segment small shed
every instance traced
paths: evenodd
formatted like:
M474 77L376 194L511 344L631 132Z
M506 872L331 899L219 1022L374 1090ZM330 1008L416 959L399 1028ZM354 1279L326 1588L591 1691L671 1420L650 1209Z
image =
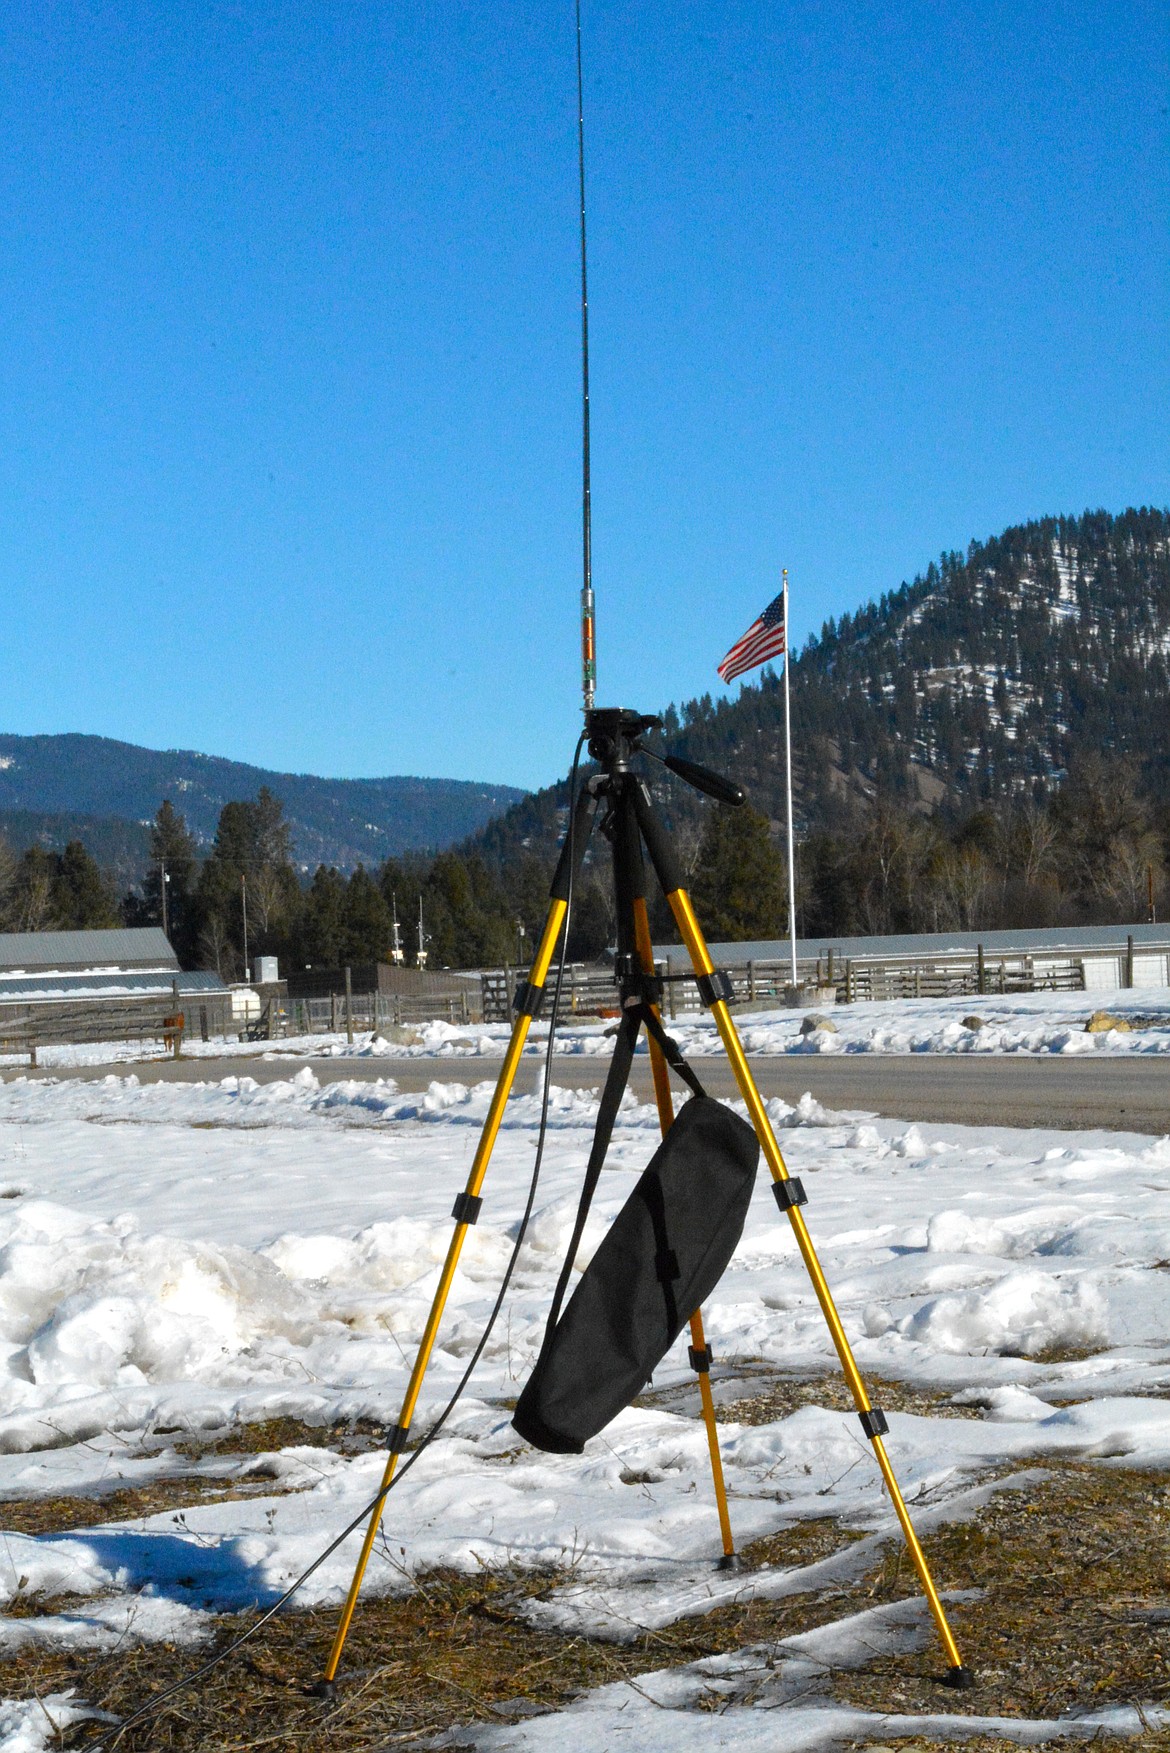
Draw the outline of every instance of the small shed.
M412 998L458 996L472 989L478 996L478 975L461 975L453 972L403 967L382 962L351 965L349 970L351 992L360 995L403 996ZM322 999L345 996L346 988L346 968L313 968L288 975L288 995L291 1000Z

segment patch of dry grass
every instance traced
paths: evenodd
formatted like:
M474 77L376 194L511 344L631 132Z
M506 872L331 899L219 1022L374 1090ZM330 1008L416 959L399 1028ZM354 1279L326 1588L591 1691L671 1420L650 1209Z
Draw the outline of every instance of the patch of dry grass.
M179 1454L196 1458L212 1455L223 1457L273 1452L287 1447L308 1446L326 1448L342 1454L361 1453L384 1446L386 1434L384 1427L372 1420L362 1419L341 1424L309 1424L293 1417L279 1417L216 1430L185 1434L174 1446Z
M738 1362L725 1371L716 1366L712 1375L717 1421L753 1425L769 1423L785 1417L809 1404L835 1411L855 1412L854 1400L844 1376L837 1371L816 1378L778 1373L773 1367L756 1362ZM929 1390L879 1375L865 1377L872 1404L887 1411L939 1417L981 1417L982 1407L956 1403L946 1391ZM700 1401L697 1379L658 1389L650 1387L632 1402L638 1408L666 1410L685 1416L700 1416Z
M424 1578L416 1591L404 1599L363 1599L350 1632L341 1684L333 1701L311 1697L308 1690L321 1676L336 1625L336 1611L288 1615L269 1623L255 1643L162 1706L157 1717L130 1730L118 1744L123 1749L220 1749L225 1753L264 1748L369 1749L414 1741L456 1723L509 1717L520 1699L526 1708L554 1708L582 1689L629 1671L629 1661L609 1646L533 1632L515 1615L517 1601L540 1584L493 1573L470 1577L442 1573ZM23 1690L42 1694L74 1686L87 1702L119 1715L126 1714L196 1668L203 1651L147 1644L100 1656L41 1654L17 1659ZM225 1617L215 1625L216 1641L227 1644L243 1628L240 1619ZM109 1732L82 1726L67 1744L83 1747Z
M844 1376L836 1374L814 1379L787 1376L769 1377L750 1395L725 1401L715 1408L718 1421L754 1425L770 1423L786 1417L808 1404L836 1411L855 1412L855 1404ZM919 1388L888 1378L869 1376L866 1381L872 1404L884 1411L936 1417L980 1417L980 1408L954 1404L947 1394Z
M5 1530L32 1536L52 1536L92 1527L99 1522L127 1522L169 1511L178 1512L195 1505L237 1499L243 1495L239 1484L171 1477L138 1486L114 1490L98 1498L66 1495L31 1499L11 1499L0 1503L0 1524ZM280 1491L270 1480L265 1485L266 1493Z
M777 1601L745 1600L621 1645L533 1629L523 1611L530 1599L555 1591L568 1576L491 1572L426 1575L401 1599L361 1599L346 1649L341 1684L332 1701L311 1697L336 1629L336 1610L290 1613L266 1626L257 1639L116 1743L123 1752L321 1748L356 1753L416 1743L463 1723L504 1720L561 1707L584 1689L758 1643L767 1644L888 1600L918 1593L917 1580L900 1546L890 1543L881 1562L859 1581ZM1042 1717L1112 1705L1170 1701L1170 1476L1077 1464L1051 1464L1041 1482L1001 1492L967 1522L943 1528L924 1542L939 1588L982 1590L981 1597L953 1609L952 1622L966 1663L978 1672L976 1689L957 1693L939 1686L945 1663L935 1643L917 1655L880 1657L863 1669L826 1675L826 1692L867 1710ZM86 1703L122 1716L190 1674L216 1645L225 1646L245 1627L247 1616L224 1616L213 1623L209 1649L126 1643L111 1652L26 1648L10 1655L4 1691L25 1697L72 1689ZM748 1567L806 1565L838 1551L858 1536L828 1519L785 1529L744 1549ZM836 1377L823 1382L774 1382L725 1412L741 1422L760 1422L806 1403L831 1404ZM336 1441L338 1435L280 1421L227 1437L216 1453L245 1452L227 1445ZM895 1410L938 1411L916 1393L899 1401L893 1384L881 1383L873 1397ZM167 1480L150 1487L163 1509L177 1509L190 1482ZM83 1724L65 1736L67 1747L91 1746L110 1731ZM926 1752L942 1744L920 1736L897 1744ZM1004 1743L982 1738L964 1744L969 1753ZM1142 1746L1170 1747L1170 1736L1151 1734ZM48 1611L59 1604L36 1600L18 1611ZM104 1515L114 1499L88 1506Z
M448 1572L425 1576L407 1598L362 1600L352 1624L335 1700L325 1702L307 1694L323 1670L337 1622L336 1610L292 1614L269 1623L255 1641L118 1742L123 1751L220 1748L225 1753L251 1753L251 1749L321 1747L356 1753L415 1741L460 1724L502 1720L559 1708L588 1688L804 1630L851 1610L849 1590L778 1602L752 1601L651 1633L632 1645L534 1631L521 1614L524 1603L570 1580L562 1573L539 1576L486 1572L471 1577ZM5 1690L42 1695L74 1688L86 1702L121 1717L192 1672L209 1653L165 1645L125 1646L110 1654L21 1651L12 1661ZM848 1540L827 1520L780 1535L747 1551L748 1562L809 1563ZM225 1616L214 1625L215 1641L224 1646L244 1628L243 1618ZM82 1725L66 1743L81 1748L108 1733Z
M978 1676L974 1690L950 1694L949 1709L960 1713L1044 1717L1114 1705L1166 1704L1170 1697L1170 1481L1165 1474L1072 1463L1046 1464L1047 1478L1027 1491L1006 1491L997 1495L969 1521L945 1527L923 1541L934 1576L942 1589L980 1589L980 1599L956 1607L951 1621L965 1661ZM932 1656L879 1658L859 1674L837 1676L836 1696L872 1710L922 1709L933 1697ZM875 1602L917 1593L917 1581L901 1548L891 1547L868 1588Z
M173 1445L179 1457L196 1464L207 1458L246 1461L251 1455L258 1458L254 1467L245 1465L230 1477L206 1477L180 1471L142 1485L121 1487L94 1495L0 1499L0 1527L27 1535L53 1535L93 1526L97 1522L124 1522L253 1494L278 1495L301 1486L286 1487L259 1458L290 1447L316 1447L350 1455L381 1447L385 1437L381 1427L368 1420L339 1426L315 1426L285 1417L187 1436Z

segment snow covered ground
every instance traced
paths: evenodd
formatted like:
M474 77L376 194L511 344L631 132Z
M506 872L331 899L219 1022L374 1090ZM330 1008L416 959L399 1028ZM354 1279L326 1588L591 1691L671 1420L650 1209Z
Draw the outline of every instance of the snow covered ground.
M0 1493L9 1498L103 1492L191 1469L175 1442L246 1419L395 1420L492 1083L435 1081L424 1095L400 1095L390 1080L321 1084L305 1070L263 1087L243 1075L209 1083L140 1085L132 1074L82 1082L19 1078L0 1084ZM923 1529L980 1501L994 1470L1073 1455L1106 1466L1170 1466L1170 1293L1170 1139L916 1125L829 1113L810 1100L769 1104L789 1164L809 1190L808 1221L863 1371L938 1390L982 1411L978 1418L890 1414L889 1452ZM574 1564L574 1582L533 1609L549 1625L626 1637L754 1588L780 1595L810 1587L808 1572L776 1569L746 1579L711 1569L718 1542L701 1424L670 1409L629 1409L579 1457L542 1456L515 1437L506 1413L535 1355L588 1149L596 1092L555 1091L544 1176L509 1302L456 1417L391 1496L366 1588L403 1590L407 1573L438 1566ZM48 1538L6 1532L0 1545L0 1601L65 1597L61 1611L0 1621L0 1645L12 1652L29 1638L99 1648L126 1636L200 1642L210 1613L271 1600L375 1491L382 1457L297 1447L269 1457L201 1462L209 1475L276 1482L283 1490L118 1524ZM677 1747L814 1747L837 1738L949 1732L946 1719L874 1720L807 1697L809 1664L868 1660L874 1648L915 1648L931 1636L919 1608L900 1603L788 1642L761 1694L758 1651L603 1689L556 1717L481 1732L482 1748L661 1747L663 1705ZM854 1416L809 1405L769 1425L723 1426L723 1454L740 1542L831 1512L868 1536L825 1564L858 1575L894 1523ZM822 1374L834 1366L830 1343L794 1244L761 1176L742 1243L706 1314L719 1365ZM458 1380L494 1297L531 1173L538 1103L523 1096L510 1105L414 1425L421 1430ZM627 1097L581 1255L582 1265L655 1147L656 1113ZM50 1745L46 1718L0 1704L0 1747ZM305 1602L337 1602L353 1573L352 1541L311 1579ZM997 1028L1057 1030L1051 1001L1012 1000ZM719 1719L688 1716L687 1699L716 1683L730 1702ZM682 1343L655 1378L656 1389L692 1382ZM800 1018L759 1019L785 1051ZM1013 1738L1041 1739L1062 1727L1014 1722ZM951 1029L937 1004L922 1028Z
M814 1013L828 1018L833 1027L802 1035L801 1027L809 1013L790 1009L738 1013L737 1020L746 1048L752 1055L869 1053L1028 1054L1170 1054L1170 990L1153 988L1105 993L1061 992L859 1003ZM457 1059L501 1056L511 1029L506 1024L454 1025L436 1020L402 1032L405 1038L392 1041L361 1032L350 1046L342 1033L296 1036L272 1043L239 1041L233 1037L183 1043L185 1058L422 1058ZM163 1057L160 1046L118 1042L41 1048L41 1067L128 1064L146 1057ZM610 1023L567 1019L557 1023L558 1053L608 1056ZM670 1021L670 1029L689 1054L706 1055L720 1052L716 1030L704 1014ZM1087 1019L1100 1008L1132 1024L1131 1029L1086 1033ZM534 1025L525 1051L531 1056L544 1052L546 1025ZM19 1055L0 1055L0 1068L24 1063ZM979 1018L983 1027L967 1027L971 1017Z

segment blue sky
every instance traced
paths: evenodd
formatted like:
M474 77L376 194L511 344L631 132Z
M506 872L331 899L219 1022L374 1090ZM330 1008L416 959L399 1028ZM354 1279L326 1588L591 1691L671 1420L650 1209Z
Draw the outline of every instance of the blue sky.
M569 1L411 4L30 0L0 22L0 601L0 730L78 730L334 775L417 773L538 785L564 772L580 721L577 637L580 531L574 32ZM1160 4L670 4L654 8L584 0L599 702L655 709L720 687L714 665L791 569L795 639L968 542L1035 515L1169 502L1170 16Z

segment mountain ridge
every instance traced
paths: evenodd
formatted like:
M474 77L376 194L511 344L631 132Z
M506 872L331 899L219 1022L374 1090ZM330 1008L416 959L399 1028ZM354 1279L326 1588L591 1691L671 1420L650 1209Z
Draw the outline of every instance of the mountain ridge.
M86 817L141 826L152 819L164 797L169 797L200 847L210 847L224 802L253 798L263 784L281 798L292 829L296 860L307 870L322 862L348 870L361 861L371 865L407 851L436 850L459 842L524 794L521 788L464 781L398 776L370 779L330 779L314 775L285 773L190 750L154 750L106 737L74 732L28 736L0 732L0 819L18 819L42 841L53 834L52 819Z
M924 574L826 624L792 656L791 682L795 807L802 831L842 825L881 798L959 816L1012 797L1043 802L1053 795L1080 754L1130 757L1150 787L1170 781L1170 510L1144 507L1032 519L932 562ZM665 708L660 748L729 773L746 787L750 802L780 831L784 810L783 678L769 667L732 697L705 696ZM563 781L515 804L474 836L476 846L500 861L517 845L548 855L555 842L566 791ZM647 780L675 828L697 826L708 807L684 786L654 773Z
M883 799L960 818L1007 799L1050 800L1080 754L1122 755L1132 760L1148 790L1170 782L1170 510L1144 507L1033 519L933 561L922 575L826 624L793 655L791 676L796 809L802 832L846 824ZM284 801L300 866L378 864L391 855L459 846L499 865L528 854L551 858L563 825L564 780L535 793L471 782L415 779L336 780L284 774L192 751L155 751L77 732L56 737L0 736L0 829L18 819L42 841L81 817L102 818L105 836L118 845L117 820L140 831L166 795L185 816L198 843L209 846L222 802L253 796L264 783ZM768 668L732 697L704 697L665 709L659 747L734 774L777 832L784 814L783 680ZM671 825L692 839L708 807L686 787L654 773L649 780Z

